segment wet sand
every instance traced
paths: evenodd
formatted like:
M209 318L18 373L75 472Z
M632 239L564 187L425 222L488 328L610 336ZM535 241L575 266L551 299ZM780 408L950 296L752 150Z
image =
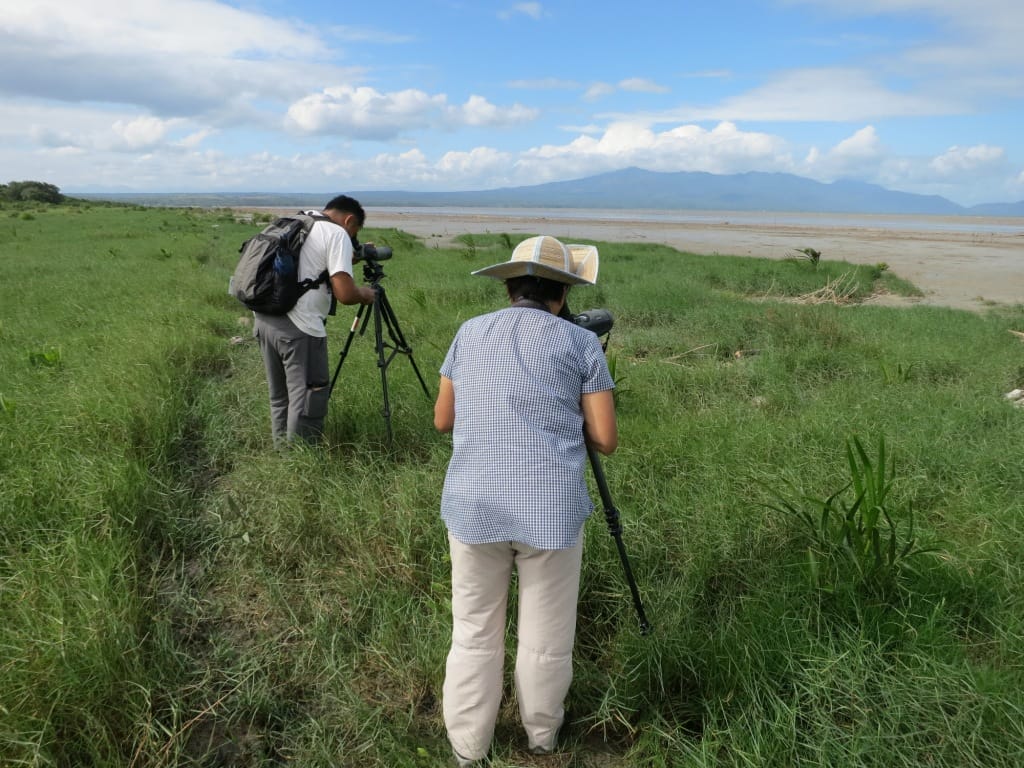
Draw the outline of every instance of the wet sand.
M971 231L962 231L957 217L928 217L929 228L910 228L898 217L849 217L871 220L871 224L836 225L836 216L806 217L807 223L744 222L741 215L732 220L729 213L709 214L700 221L689 222L623 219L623 212L614 212L615 218L600 219L591 212L574 218L571 213L561 212L556 216L514 214L431 209L428 214L411 209L367 209L368 227L394 227L423 238L429 244L443 244L460 234L475 233L542 234L551 234L568 241L575 239L667 244L685 252L775 258L791 256L797 248L811 247L821 252L823 259L862 264L887 263L892 272L916 285L925 296L908 300L878 296L878 303L939 305L978 311L994 304L1013 305L1024 302L1024 221L1017 219L970 219Z
M507 233L515 240L517 235L550 234L569 242L576 240L659 243L690 253L776 258L791 257L797 248L814 248L826 259L861 264L886 264L893 273L916 285L924 294L920 297L878 296L871 301L891 305L933 305L980 311L995 305L1024 304L1024 219L1015 218L806 215L755 215L726 212L702 212L692 220L667 220L663 212L595 211L509 211L505 209L367 208L368 228L397 228L422 238L428 246L448 244L460 234Z

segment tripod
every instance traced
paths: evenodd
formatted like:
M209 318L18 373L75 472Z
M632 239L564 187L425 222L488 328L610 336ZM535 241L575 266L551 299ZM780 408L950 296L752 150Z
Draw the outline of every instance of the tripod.
M588 445L587 452L603 504L607 527L616 544L638 618L641 635L646 635L652 630L645 613L622 538L622 528L618 511L614 504L597 451ZM613 321L610 314L604 310L594 310L576 315L569 310L568 304L564 303L559 316L594 332L599 337L603 336L602 349L606 350Z
M635 609L638 616L640 635L647 635L651 631L651 627L646 616L628 558L622 538L622 527L620 522L619 513L613 502L598 454L594 449L588 446L587 451L590 460L593 473L598 486L604 508L605 516L609 532L615 541L628 585L630 589Z
M374 289L375 297L373 303L360 305L339 358L330 386L332 392L357 330L362 335L367 329L362 323L366 313L372 313L377 363L381 376L383 399L383 412L387 428L387 440L390 448L393 438L387 376L387 368L398 354L406 355L428 400L431 396L412 355L412 351L400 329L397 318L380 281L385 275L379 262L367 257L363 263L364 279ZM383 335L387 329L387 341Z

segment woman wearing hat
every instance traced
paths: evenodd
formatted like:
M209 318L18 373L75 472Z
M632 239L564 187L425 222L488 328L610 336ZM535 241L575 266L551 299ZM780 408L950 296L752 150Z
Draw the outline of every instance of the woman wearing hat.
M441 432L453 431L453 452L444 483L441 512L449 534L452 569L453 634L443 690L443 709L447 733L459 765L469 765L487 756L501 700L507 599L513 567L518 576L518 642L514 680L519 709L531 752L551 753L564 718L563 704L572 678L572 652L581 564L583 524L593 508L584 479L587 443L603 454L614 452L618 442L611 376L597 335L559 317L570 285L595 283L599 261L594 246L567 246L551 236L529 238L516 247L510 260L472 273L504 280L511 306L466 321L458 331L443 363L434 423Z

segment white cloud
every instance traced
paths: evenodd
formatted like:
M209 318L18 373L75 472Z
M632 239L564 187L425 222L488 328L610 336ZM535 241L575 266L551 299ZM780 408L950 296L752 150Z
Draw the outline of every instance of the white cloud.
M180 139L177 143L178 146L191 149L197 147L201 144L208 138L214 135L217 132L207 129L202 129L187 135Z
M399 154L379 154L364 165L362 164L355 170L367 181L361 185L370 188L397 189L424 188L433 186L440 175L435 167L418 147Z
M604 131L604 127L597 124L591 123L592 124L580 125L564 125L559 127L560 130L567 133L592 135L590 134L599 134Z
M0 31L25 39L39 41L58 48L57 54L105 54L116 50L128 55L160 52L178 55L189 54L207 55L213 50L224 56L256 53L281 56L314 56L324 53L323 43L310 29L242 10L211 0L161 0L157 2L122 3L117 0L77 0L73 4L55 0L34 0L29 3L5 2L0 21Z
M624 91L650 93L665 93L670 92L668 88L646 78L630 78L619 81L619 88Z
M386 94L368 87L337 86L301 98L288 108L286 123L297 131L308 133L329 133L361 138L391 139L405 131L424 127L445 110L448 101L444 95L431 96L423 91L411 89Z
M794 122L803 121L857 122L885 117L916 117L964 113L968 110L964 103L951 98L922 96L911 92L900 92L887 87L866 71L849 68L826 68L793 70L776 75L763 85L710 106L690 106L651 115L650 119L660 122L675 122L689 120L714 120Z
M724 122L709 130L696 125L682 125L663 132L655 132L643 124L619 122L610 125L601 136L580 136L565 145L545 145L522 152L518 166L549 178L576 177L629 166L636 166L658 171L703 171L715 173L728 173L754 169L773 170L791 167L792 163L785 144L780 138L761 133L740 131L733 123Z
M694 121L852 122L857 123L894 118L923 118L973 114L988 108L1004 109L1007 103L1024 98L1024 60L1020 55L1020 40L1024 38L1024 8L1018 0L980 0L970 3L954 0L867 0L852 5L846 0L786 0L791 5L820 6L836 16L854 18L896 16L920 20L922 32L918 40L881 36L871 59L849 58L844 64L832 66L807 66L767 73L759 85L705 104L686 104L670 110L648 114L633 113L628 118L666 124ZM710 72L714 77L725 76L728 72ZM615 114L609 118L622 119L627 115Z
M873 126L865 126L827 150L812 147L802 162L793 169L795 173L821 181L831 182L840 179L854 179L877 184L887 188L923 194L941 195L963 204L989 202L1014 196L1013 183L1007 183L1006 154L1004 148L987 145L967 147L952 147L935 157L898 155L885 145Z
M143 116L128 121L120 120L115 121L112 126L113 133L123 142L123 148L130 151L154 147L160 144L167 134L174 121L169 121L147 116Z
M336 86L302 98L288 108L286 124L298 132L314 134L328 134L364 139L388 140L430 127L486 126L495 127L515 125L534 119L538 112L517 104L510 107L497 107L481 96L473 95L462 105L450 105L445 94L430 95L414 88L386 94L369 87Z
M579 83L575 81L551 77L533 80L513 80L508 83L508 87L516 89L537 90L573 90L580 87Z
M789 144L777 135L745 130L725 121L709 129L693 124L677 125L659 132L643 124L619 122L591 135L578 134L565 143L539 145L515 152L484 145L429 157L419 148L360 157L347 152L229 154L213 150L198 151L187 143L187 132L175 145L153 146L143 156L114 151L110 120L103 131L98 128L88 153L68 144L26 154L13 149L0 149L0 165L15 170L13 177L47 178L65 189L132 187L171 190L267 190L266 167L275 168L274 189L334 190L339 179L349 179L348 186L370 189L478 189L529 184L586 176L631 165L657 171L703 171L711 173L734 173L754 170L798 173L822 181L852 178L924 194L946 194L958 189L952 183L987 173L985 185L964 203L1001 199L1019 199L1024 192L1024 174L995 183L997 166L1005 159L995 147L953 148L936 158L893 157L873 126L864 126L829 148L812 148L800 163L793 160ZM143 121L134 125L141 135L161 128ZM49 174L55 163L59 163L60 174ZM944 175L931 166L939 159ZM963 168L973 161L973 170ZM124 127L133 121L123 118Z
M520 124L535 119L539 111L518 104L503 108L493 105L482 96L472 95L463 106L454 108L449 112L456 117L456 123L475 126L499 127Z
M932 94L935 101L964 105L977 105L1003 98L1009 93L1024 96L1020 50L1020 42L1024 37L1024 8L1018 0L867 0L851 3L846 0L788 0L791 4L823 7L840 16L915 18L920 28L930 30L918 41L902 46L888 56L876 59L871 64L882 77L889 75L901 80L911 80L915 91Z
M840 141L833 148L823 151L817 147L811 147L801 166L794 170L799 173L821 181L832 181L843 178L850 178L862 180L872 180L886 160L886 151L874 127L869 125L858 130L848 137Z
M515 4L509 9L499 12L499 17L504 20L510 19L518 15L524 15L536 20L541 19L544 14L543 5L537 2L524 2Z
M104 0L77 0L73 4L50 0L35 0L29 3L4 2L0 22L0 94L19 99L134 106L162 117L206 115L210 119L226 124L253 114L243 106L258 100L280 103L288 100L293 82L341 81L359 76L360 68L344 69L319 63L334 56L319 32L311 25L251 13L211 0L161 0L157 2L121 3Z
M718 173L760 170L797 172L817 179L857 178L911 191L936 191L957 198L1000 195L1012 186L1018 199L1024 188L1024 175L979 118L977 136L941 139L934 116L978 114L981 106L997 105L1002 116L1018 109L1024 96L1024 66L1019 51L1024 32L1024 9L1019 0L865 0L782 0L856 18L894 14L920 22L918 44L889 38L870 48L836 46L829 55L839 66L809 66L767 73L761 82L744 91L741 76L719 69L625 78L613 68L587 87L584 71L558 69L509 82L509 73L472 73L471 83L493 83L527 91L523 103L508 103L486 90L444 92L441 61L358 55L391 43L427 43L426 31L410 36L289 16L275 18L258 10L267 4L226 0L147 0L126 4L109 0L0 0L0 166L16 176L48 178L62 186L121 184L144 188L242 189L264 187L267 162L280 169L279 188L333 187L339 177L383 188L477 188L583 176L632 164L657 170L702 170ZM585 103L628 93L628 103L669 92L666 77L686 78L695 95L726 86L733 91L667 111L596 114ZM843 139L828 146L790 146L788 128L762 133L741 126L805 121L850 124ZM927 126L920 145L899 151L882 140L897 137L884 120L893 116ZM551 15L542 2L506 3L502 17L528 26ZM505 132L514 140L506 146L485 129L527 125L555 133ZM397 146L377 155L363 141L394 141ZM581 91L583 104L539 91ZM406 88L409 73L436 86ZM348 54L366 66L339 66Z
M732 76L732 71L724 69L720 69L718 70L707 70L683 74L682 77L693 79L724 79Z
M106 150L133 152L158 146L167 141L183 138L182 131L196 130L194 124L182 119L163 119L139 114L133 110L110 110L99 108L25 104L14 110L0 112L0 143L12 148L21 146L22 150L36 148L47 150L59 148L85 151Z
M612 95L619 91L641 93L668 93L670 89L646 78L630 78L622 80L615 84L604 82L595 82L586 89L583 98L588 101L595 101Z
M59 130L47 125L33 125L29 124L27 134L32 143L40 147L49 149L72 148L81 150L79 134L64 130ZM19 137L12 133L6 139L13 144ZM10 133L4 129L3 133ZM19 133L23 130L19 128Z
M882 153L882 147L874 126L866 126L856 132L850 137L839 142L832 154L836 157L857 160L879 157Z
M978 145L970 147L963 147L953 146L941 155L933 159L928 165L941 176L948 176L965 173L970 173L997 165L1001 165L1006 155L1002 148L985 145Z
M170 151L176 148L196 148L216 132L209 129L197 127L194 122L179 118L164 119L123 110L114 111L97 108L77 108L47 105L43 106L27 106L18 110L11 120L0 119L0 141L13 147L27 142L31 147L45 150L60 149L65 151L134 153L167 147ZM58 128L53 126L71 126Z
M599 99L614 93L615 89L613 85L602 82L595 82L588 87L584 94L584 99L591 101Z
M488 178L495 174L503 175L514 160L514 156L488 147L479 147L467 152L448 152L443 155L437 164L437 169L442 177L461 179L477 179Z

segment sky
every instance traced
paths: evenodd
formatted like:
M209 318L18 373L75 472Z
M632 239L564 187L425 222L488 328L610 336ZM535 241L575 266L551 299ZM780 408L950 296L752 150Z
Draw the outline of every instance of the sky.
M789 173L824 182L853 178L901 191L942 196L962 205L1024 200L1024 2L1018 0L662 0L622 2L407 0L347 3L305 0L0 0L0 182L37 179L73 192L320 192L332 195L360 190L481 190L575 179L629 167L728 174L752 171Z

